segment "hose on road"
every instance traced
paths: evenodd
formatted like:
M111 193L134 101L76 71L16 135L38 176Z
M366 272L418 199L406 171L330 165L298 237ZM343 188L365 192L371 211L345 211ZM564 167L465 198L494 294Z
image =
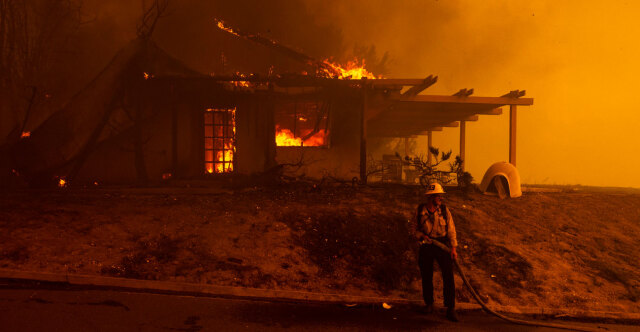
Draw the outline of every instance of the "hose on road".
M456 258L454 262L464 283L467 287L476 301L477 301L486 312L506 321L516 324L539 327L547 327L561 329L581 331L602 331L601 329L609 330L605 328L597 329L572 325L568 325L551 323L540 322L523 320L507 317L487 307L470 283ZM451 252L451 249L439 241L431 239L434 245L449 253Z

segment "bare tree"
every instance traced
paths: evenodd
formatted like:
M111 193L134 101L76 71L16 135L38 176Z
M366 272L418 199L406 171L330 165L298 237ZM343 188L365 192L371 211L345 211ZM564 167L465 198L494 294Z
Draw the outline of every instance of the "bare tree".
M15 130L25 127L31 113L46 96L46 92L53 84L52 72L56 69L56 61L60 56L64 56L71 36L76 32L81 24L82 0L34 0L28 1L0 0L0 117L5 123L0 133L6 135L10 125Z

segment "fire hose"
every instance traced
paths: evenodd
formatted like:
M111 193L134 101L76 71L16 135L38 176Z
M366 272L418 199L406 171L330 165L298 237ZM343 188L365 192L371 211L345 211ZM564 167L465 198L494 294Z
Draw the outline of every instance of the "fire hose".
M541 327L547 327L561 329L581 331L600 331L602 330L578 326L531 321L516 319L505 316L489 308L482 300L468 280L464 272L455 258L454 261L455 265L464 283L467 287L474 298L486 312L511 323L522 325ZM431 239L432 243L450 254L451 249L439 241Z

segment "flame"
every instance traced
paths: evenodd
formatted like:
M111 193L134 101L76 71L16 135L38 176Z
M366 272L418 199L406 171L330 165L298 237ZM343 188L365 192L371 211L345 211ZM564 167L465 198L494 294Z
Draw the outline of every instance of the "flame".
M222 20L214 19L217 23L217 27L222 30L223 30L232 34L240 37L240 35L231 28L225 26L223 21Z
M224 173L233 171L233 160L236 149L235 145L236 125L235 113L236 109L234 108L225 110L229 112L231 117L230 122L231 128L232 126L233 137L228 137L228 139L225 139L224 150L216 151L213 161L206 160L206 173ZM218 111L215 109L207 109L207 111Z
M301 138L297 137L294 137L293 133L290 130L286 129L281 129L278 127L276 127L276 145L279 146L301 146L302 144Z
M143 76L145 80L149 80L147 79L152 78L155 76L152 74L150 74L146 72L143 72Z
M295 137L291 130L287 129L283 129L276 125L276 146L322 146L326 145L326 134L325 130L320 130L315 134L303 142L301 137ZM303 136L308 134L312 131L308 130L302 134Z
M335 71L333 72L327 69L322 69L323 73L327 75L332 78L347 79L359 79L366 78L370 79L383 78L380 74L377 78L374 74L370 72L365 69L365 61L363 58L360 64L358 59L354 57L354 60L346 62L346 65L341 65L334 62L330 62L327 58L322 62L331 67Z
M97 186L100 184L96 181L95 180L93 184L95 185L93 186Z
M27 132L22 132L21 137L22 138L27 138L31 136L31 134L28 130Z
M65 179L63 178L59 178L58 183L58 187L63 188L67 186L67 183Z
M233 160L233 152L235 148L232 143L225 144L225 149L230 149L223 151L216 151L216 161L222 162L223 161L228 162ZM229 163L223 163L215 164L216 172L219 173L229 172L233 171L233 162Z

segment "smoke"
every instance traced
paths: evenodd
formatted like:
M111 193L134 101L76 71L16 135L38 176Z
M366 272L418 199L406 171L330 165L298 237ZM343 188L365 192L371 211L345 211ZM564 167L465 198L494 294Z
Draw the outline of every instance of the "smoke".
M640 5L634 2L578 1L355 1L340 1L327 6L324 1L310 0L309 4L325 24L331 22L342 29L345 46L357 43L372 44L382 52L388 51L393 59L389 71L390 77L425 77L430 74L439 75L439 82L424 93L431 94L452 94L462 88L474 88L476 96L498 96L515 89L527 89L527 96L535 99L534 106L518 108L517 165L524 183L569 184L640 187L640 158L638 154L640 143L636 132L640 122L640 102L635 98L634 83L640 73L640 47L632 41L640 30L636 20ZM493 162L508 160L508 109L500 116L481 116L479 121L467 124L467 167L478 181ZM434 132L434 145L458 153L458 128L447 128L442 132ZM418 152L426 153L426 137L418 137Z
M577 1L458 1L364 0L340 1L305 0L239 1L173 0L152 37L160 46L193 68L205 73L239 70L246 72L266 72L273 63L284 72L290 64L272 51L246 42L217 30L213 19L218 18L239 29L262 34L317 58L348 59L354 55L364 57L374 73L397 78L420 78L433 74L439 77L438 83L424 92L430 94L452 94L462 88L474 88L477 96L497 96L515 89L527 89L527 96L536 99L533 107L520 107L518 119L518 168L525 183L542 183L640 186L637 128L640 124L640 102L633 98L635 83L640 72L640 48L632 42L640 29L635 22L640 5L633 2ZM63 67L73 75L60 75L73 92L90 80L122 46L135 37L135 29L144 9L151 1L114 0L110 1L84 0L83 5L83 23ZM493 162L508 159L508 114L484 117L467 125L467 166L477 180ZM457 154L458 128L450 128L434 133L434 145ZM426 137L417 137L418 151L426 152Z

